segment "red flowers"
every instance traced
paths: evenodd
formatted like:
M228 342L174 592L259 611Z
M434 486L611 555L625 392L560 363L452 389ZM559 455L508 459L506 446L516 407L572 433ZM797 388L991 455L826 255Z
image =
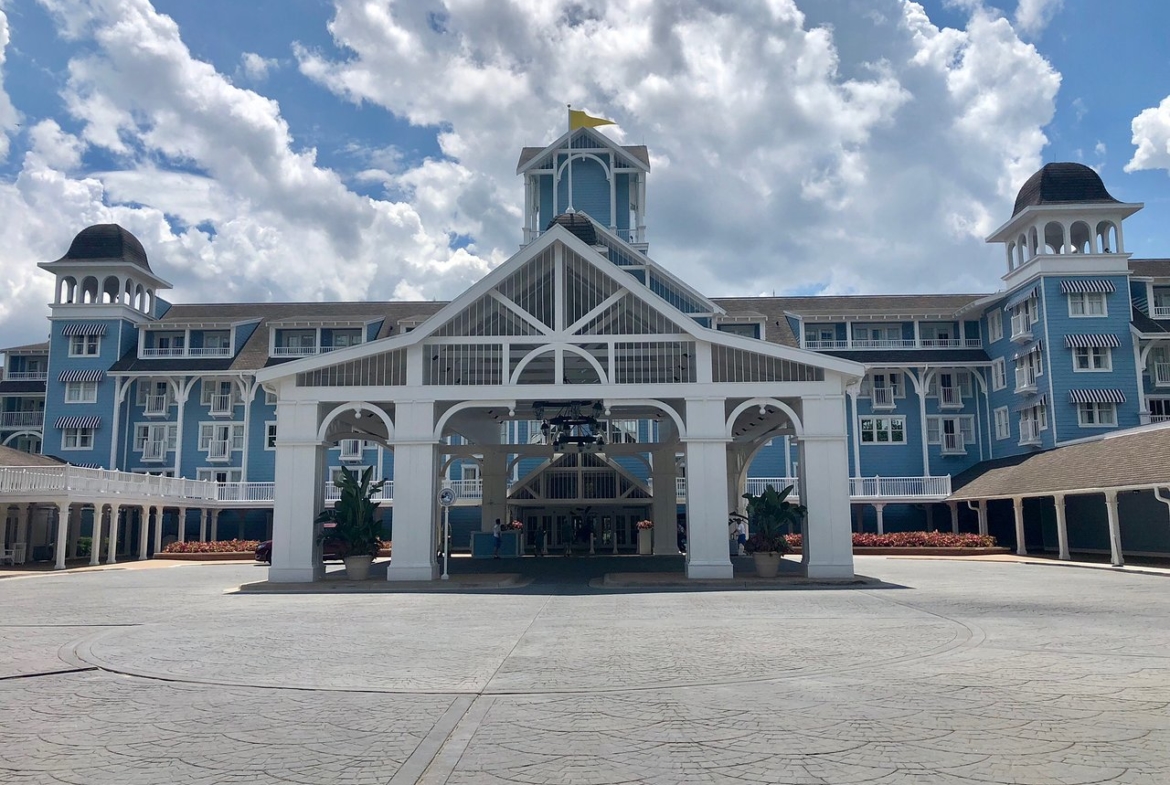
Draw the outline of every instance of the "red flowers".
M234 539L209 542L188 541L184 542L174 542L166 546L162 552L169 553L253 553L259 545L259 541Z
M900 548L913 547L936 548L975 548L996 547L995 537L966 533L955 534L950 532L932 531L913 531L882 534L864 533L853 533L852 538L853 545L857 547L877 547ZM795 548L801 547L803 537L797 533L785 537L789 545Z

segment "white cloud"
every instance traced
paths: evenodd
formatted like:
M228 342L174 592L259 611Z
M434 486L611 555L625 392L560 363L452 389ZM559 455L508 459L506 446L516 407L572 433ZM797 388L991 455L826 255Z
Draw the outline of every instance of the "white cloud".
M1025 33L1034 38L1040 35L1063 6L1063 0L1019 0L1015 16L1016 26Z
M6 61L6 52L10 39L10 34L7 16L4 9L4 2L0 0L0 163L6 159L10 148L10 134L19 127L20 115L13 104L4 87L4 68Z
M258 83L266 80L271 69L279 67L279 60L275 58L265 58L253 52L244 52L241 58L241 68L244 75L248 80Z
M1143 110L1131 123L1132 141L1136 148L1133 156L1124 168L1128 172L1151 169L1170 169L1170 97L1166 97L1158 106Z

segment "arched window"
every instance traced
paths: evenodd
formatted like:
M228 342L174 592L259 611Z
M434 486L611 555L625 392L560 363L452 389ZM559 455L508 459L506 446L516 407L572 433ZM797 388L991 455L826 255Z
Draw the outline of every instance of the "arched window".
M118 304L121 287L121 282L117 277L109 276L104 281L102 287L102 301L107 304Z
M85 303L96 303L99 301L98 290L98 282L96 277L91 276L84 278L81 284L81 293L80 302Z
M1060 254L1065 252L1065 230L1063 224L1053 221L1046 224L1044 231L1044 244L1048 250L1045 252L1053 254Z
M1092 234L1089 225L1083 221L1075 221L1070 228L1070 242L1073 253L1079 253L1084 254L1093 252Z

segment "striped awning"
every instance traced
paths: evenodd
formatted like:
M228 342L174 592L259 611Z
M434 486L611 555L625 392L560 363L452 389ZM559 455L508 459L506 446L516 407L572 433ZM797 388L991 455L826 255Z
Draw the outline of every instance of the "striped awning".
M1038 353L1043 351L1043 341L1039 339L1026 344L1013 355L1013 360L1019 360L1034 352Z
M1067 279L1061 281L1061 294L1080 293L1113 293L1115 290L1114 284L1110 281L1106 279L1090 279L1079 278L1075 279Z
M96 428L100 427L101 421L101 416L61 416L55 422L55 427L60 430L68 429L89 428Z
M105 336L107 329L107 325L103 323L75 323L66 325L62 331L62 336Z
M1022 401L1012 406L1012 411L1017 413L1038 406L1047 406L1046 393L1041 395Z
M1022 290L1011 296L1003 306L1003 310L1009 311L1026 300L1038 296L1039 284L1035 284Z
M1123 403L1127 400L1124 393L1121 389L1091 389L1087 390L1070 390L1069 394L1071 403L1077 404L1084 403Z
M1087 335L1069 335L1065 336L1066 348L1116 348L1120 347L1120 340L1117 336L1108 334L1091 334Z
M60 382L100 382L105 379L105 370L75 370L62 371L59 378Z
M100 470L106 468L101 465L96 463L76 463L70 462L70 465L80 468L87 469L96 469Z

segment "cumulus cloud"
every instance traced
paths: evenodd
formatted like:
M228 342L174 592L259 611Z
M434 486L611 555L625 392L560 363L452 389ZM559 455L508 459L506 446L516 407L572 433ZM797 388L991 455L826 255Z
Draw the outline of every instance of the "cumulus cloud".
M1031 37L1038 37L1063 7L1063 0L1019 0L1015 16L1016 26Z
M10 134L18 128L20 116L4 88L4 68L7 56L6 52L10 39L10 34L7 16L4 9L4 2L0 1L0 161L4 161L7 157L10 147Z
M1166 97L1158 106L1143 110L1131 123L1132 141L1136 148L1133 156L1124 168L1126 172L1153 169L1170 169L1170 97Z
M241 69L244 76L252 82L262 82L266 80L270 70L279 66L279 60L275 58L265 58L253 52L244 52L241 58Z

